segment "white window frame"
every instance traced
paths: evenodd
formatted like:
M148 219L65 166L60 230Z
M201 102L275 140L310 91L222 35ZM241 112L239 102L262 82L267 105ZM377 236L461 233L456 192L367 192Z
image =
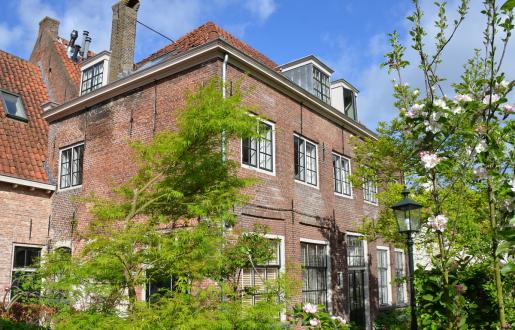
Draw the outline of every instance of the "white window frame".
M86 150L84 141L79 142L59 149L59 160L58 167L57 186L59 191L64 191L76 189L81 188L84 181L84 160L85 150ZM82 183L79 185L74 185L76 186L70 185L69 187L61 188L61 167L62 155L63 151L65 151L69 149L73 149L74 147L81 146L79 145L83 145L83 156L82 177ZM73 156L73 150L72 151L72 158Z
M381 304L379 301L379 306L391 306L392 304L392 287L391 268L392 270L390 251L389 247L385 246L377 246L376 248L377 252L380 251L386 251L387 261L387 271L386 269L387 275L387 293L388 295L386 304ZM379 259L377 255L377 269L378 291L378 295L380 290L379 285Z
M336 196L344 197L345 198L354 199L352 182L350 182L350 191L350 195L344 194L343 191L343 186L342 189L342 193L338 193L336 190L334 176L333 178L333 191ZM338 157L340 157L340 163L342 158L348 160L349 164L349 178L352 174L352 166L351 159L338 153L333 151L332 156L334 155ZM334 174L334 164L333 166L333 176ZM343 175L343 168L341 168L341 171ZM342 180L342 185L343 183L343 178ZM331 160L332 162L332 158L331 156ZM350 177L349 180L350 181Z
M364 268L365 272L364 294L365 296L365 322L367 325L367 329L369 328L368 324L371 324L370 296L369 285L370 281L369 272L369 264L368 245L368 241L363 239L363 244L365 264ZM347 236L364 237L364 235L356 232L346 231L345 234L346 235L345 239L347 239ZM347 281L347 294L350 292L349 281ZM350 312L350 298L348 301L348 309Z
M329 241L322 240L318 240L306 238L300 238L299 247L300 249L302 243L308 243L322 245L326 245L326 260L327 270L326 274L327 292L327 310L329 313L333 313L332 294L331 270L331 261L330 246Z
M43 258L46 254L46 247L43 245L29 244L17 243L13 243L12 246L11 256L11 260L9 276L9 285L12 286L13 279L12 276L13 272L15 271L32 272L32 273L36 271L36 268L15 268L14 266L15 254L15 248L18 247L22 247L37 248L41 249L40 258ZM11 298L11 291L9 291L9 301Z
M272 171L267 170L259 168L259 144L257 150L257 165L256 167L243 163L243 139L241 139L240 144L240 161L241 167L251 170L270 175L275 176L276 174L276 150L275 143L276 145L275 123L268 121L269 120L260 119L259 121L271 126L272 134Z
M402 260L404 275L405 280L403 284L404 301L400 303L401 306L406 305L408 304L407 287L408 282L407 281L408 272L406 262L406 254L404 250L403 249L395 248L394 251L402 253ZM395 254L395 258L396 272L397 270L397 254ZM396 301L397 305L399 305L398 296Z
M316 170L316 185L311 184L306 182L305 180L303 181L296 178L295 177L295 163L293 164L294 166L294 178L295 182L300 183L307 186L312 188L319 189L320 183L320 171L319 156L318 143L315 142L303 136L296 134L294 134L294 138L293 142L295 141L295 137L304 140L304 143L308 142L309 143L315 146L315 154L316 152L315 162L317 167ZM304 152L304 177L306 180L306 161L307 157L306 156L306 152ZM295 160L295 151L293 147L294 157Z
M368 204L376 206L380 203L379 202L377 197L378 191L377 182L367 179L363 179L363 185L362 189L363 193L363 201ZM373 201L367 200L365 197L365 186L366 182L373 182L373 183L375 186L375 191L376 189L375 196L375 202Z
M90 62L81 67L81 73L79 91L79 95L80 97L82 95L82 91L83 73L90 68L100 63L101 62L103 62L103 72L102 83L101 87L97 88L98 89L108 84L109 68L110 55L106 54L96 58ZM95 91L96 89L94 90L89 92L83 95L85 95Z

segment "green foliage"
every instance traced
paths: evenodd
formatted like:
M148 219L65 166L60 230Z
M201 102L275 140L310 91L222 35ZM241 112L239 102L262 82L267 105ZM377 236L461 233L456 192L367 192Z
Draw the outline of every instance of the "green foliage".
M30 324L23 322L19 322L13 321L6 319L0 318L0 329L7 330L45 330L49 329L49 328L36 325Z
M405 330L409 329L410 319L409 308L397 308L392 310L380 311L378 316L375 321L375 329L382 330Z

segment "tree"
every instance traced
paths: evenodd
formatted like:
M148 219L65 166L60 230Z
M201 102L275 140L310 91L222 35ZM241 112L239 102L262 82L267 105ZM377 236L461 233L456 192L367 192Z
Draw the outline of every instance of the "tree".
M56 319L57 328L90 327L116 327L148 328L152 325L171 327L199 324L200 320L230 325L234 329L244 328L256 319L274 325L281 307L276 301L280 288L265 292L268 296L266 305L241 307L242 292L234 278L242 268L263 264L272 257L273 250L263 228L256 228L254 232L243 235L228 235L225 231L226 225L235 223L234 206L243 204L248 199L240 190L255 181L237 176L238 163L226 159L222 146L230 140L253 137L258 138L257 127L260 117L248 115L254 108L242 105L242 94L237 87L232 96L222 97L220 80L214 80L187 95L186 105L177 115L177 130L160 132L150 143L132 142L138 172L109 196L90 195L81 200L88 205L92 219L87 229L80 233L81 249L73 256L57 252L49 255L39 273L45 280L45 303L57 306L61 312ZM151 305L137 302L137 290L154 278L174 278L174 288Z
M465 64L461 82L452 85L456 94L453 99L447 98L442 82L446 80L438 74L438 67L444 59L443 52L466 17L468 10L468 0L462 0L457 11L457 18L450 28L446 14L446 2L436 1L438 16L434 24L437 29L433 54L429 53L425 44L426 32L421 23L423 14L418 1L414 0L414 12L408 18L412 25L410 32L412 47L418 55L420 72L424 82L423 90L410 88L403 80L402 72L410 63L403 58L407 47L402 45L396 32L389 35L393 51L386 54L386 61L383 65L397 75L394 84L395 105L399 110L399 116L390 123L380 126L378 142L368 141L356 144L357 163L363 165L357 172L357 177L375 176L384 189L381 198L385 206L378 221L366 220L364 229L370 236L379 234L398 242L399 237L394 228L395 219L388 207L398 198L401 182L411 184L416 193L415 198L427 207L424 211L427 223L419 241L432 257L431 262L440 275L438 287L442 291L438 296L422 295L422 304L431 304L436 301L443 307L440 321L437 314L422 320L426 326L440 322L438 326L450 329L465 327L466 311L461 284L455 270L472 262L488 261L493 269L492 278L496 288L496 302L499 313L498 318L500 326L507 326L504 308L505 298L513 299L510 294L504 298L498 250L500 230L508 225L508 221L513 215L513 210L505 206L513 201L514 125L511 117L515 107L507 102L507 96L513 87L513 82L507 81L501 70L513 26L513 8L500 9L495 0L485 0L483 13L487 23L483 37L485 52L476 51L475 56Z

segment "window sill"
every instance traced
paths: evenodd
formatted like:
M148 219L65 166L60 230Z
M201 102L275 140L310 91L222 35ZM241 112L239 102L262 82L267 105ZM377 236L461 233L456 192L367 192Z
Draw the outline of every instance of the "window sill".
M354 200L354 198L353 194L349 195L342 194L340 193L334 192L334 195L338 197Z
M61 192L65 192L75 190L81 189L82 187L82 185L77 185L79 186L75 186L64 188L60 188L56 191Z
M314 189L319 190L319 186L318 185L314 185L307 183L306 182L295 179L295 182L303 185L306 186L310 187Z
M241 163L241 167L249 170L256 171L254 172L262 173L273 176L276 176L275 171L275 167L273 171L270 171L255 167Z
M367 200L364 200L365 203L371 205L375 206L379 206L378 202L375 203Z

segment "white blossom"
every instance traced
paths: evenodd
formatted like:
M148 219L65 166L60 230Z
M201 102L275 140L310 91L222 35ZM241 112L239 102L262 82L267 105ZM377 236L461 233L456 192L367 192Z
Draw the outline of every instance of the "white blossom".
M499 101L500 98L499 95L495 94L490 95L490 93L483 98L483 104L488 105L491 103L495 103L495 102Z
M427 170L429 170L435 167L442 160L435 153L431 153L426 151L423 151L419 153L419 155L424 166Z
M445 229L447 224L448 220L446 216L439 214L441 215L432 216L428 218L428 226L432 228L435 231L444 232Z
M303 306L303 310L305 313L312 314L316 314L317 312L317 305L311 304L312 303L308 303Z
M475 145L475 150L478 154L483 152L486 151L487 147L486 141L484 140L480 140L476 146Z
M507 113L515 113L515 105L508 104L504 104L503 107L504 111Z
M442 126L441 124L434 120L434 118L430 118L429 120L424 121L424 124L427 132L431 132L435 134L439 132L441 130Z
M511 83L505 80L502 80L499 84L500 86L504 88L508 88L510 84Z
M411 109L406 112L406 116L409 118L415 118L417 116L416 112L412 109Z
M471 96L467 94L457 94L454 98L456 102L471 102L473 100Z
M421 185L424 190L428 192L431 192L433 189L433 183L429 181L422 183Z
M487 175L486 170L482 167L477 167L479 168L474 168L473 171L474 175L475 175L479 178L483 178Z
M437 99L434 101L434 105L442 109L447 110L449 109L445 101L446 100L441 99Z
M463 112L463 108L460 106L458 106L451 111L455 114L459 114Z
M417 89L412 92L413 96L417 97L419 95L420 91Z
M312 318L309 322L311 326L316 327L320 325L320 320L319 320L315 318L313 320Z
M342 324L347 324L347 321L345 319L340 316L331 316L332 321L333 320L336 320L340 322Z
M511 187L512 192L515 192L515 175L512 179L512 189Z

